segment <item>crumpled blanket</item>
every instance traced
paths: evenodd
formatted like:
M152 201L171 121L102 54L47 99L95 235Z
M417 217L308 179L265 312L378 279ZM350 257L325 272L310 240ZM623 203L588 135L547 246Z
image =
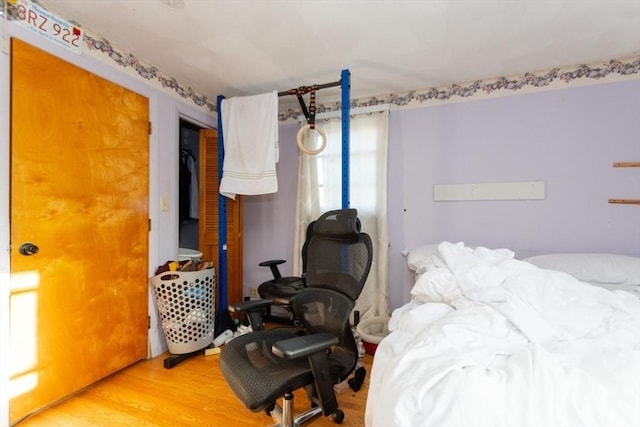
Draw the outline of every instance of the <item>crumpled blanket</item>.
M517 260L510 250L472 249L461 243L442 242L433 256L420 270L421 274L412 288L412 301L393 312L389 325L390 333L378 346L372 367L365 418L367 426L497 427L582 426L640 426L640 299L625 291L611 291L586 284L565 273L541 269L526 262Z

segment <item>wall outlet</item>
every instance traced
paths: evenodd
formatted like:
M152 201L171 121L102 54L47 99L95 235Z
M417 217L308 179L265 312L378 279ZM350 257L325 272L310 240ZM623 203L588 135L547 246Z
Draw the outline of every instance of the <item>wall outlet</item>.
M259 297L258 293L257 288L253 287L250 287L249 290L249 297L252 299L257 298Z

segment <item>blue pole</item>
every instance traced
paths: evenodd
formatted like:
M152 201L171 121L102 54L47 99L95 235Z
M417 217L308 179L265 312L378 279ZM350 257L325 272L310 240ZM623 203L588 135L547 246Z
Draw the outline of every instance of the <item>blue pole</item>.
M227 237L226 202L225 197L218 192L218 213L219 217L218 226L218 256L219 262L217 274L217 284L219 291L219 312L227 311L228 302L227 301ZM224 153L224 144L222 122L221 106L224 96L220 95L217 98L217 103L218 143L218 186L222 180Z
M342 127L342 208L345 209L349 208L350 204L350 197L349 192L350 184L349 180L350 146L349 142L350 132L350 71L346 69L341 71L341 92L342 96L341 101Z

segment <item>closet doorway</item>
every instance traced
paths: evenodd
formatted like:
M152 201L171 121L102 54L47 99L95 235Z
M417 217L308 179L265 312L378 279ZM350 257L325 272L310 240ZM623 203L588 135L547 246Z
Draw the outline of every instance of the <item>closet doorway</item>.
M218 133L216 129L206 129L180 117L180 183L179 246L182 250L191 249L202 253L202 259L212 261L216 270L216 283L220 271L219 256L219 225ZM242 269L243 256L242 233L243 218L242 213L242 196L237 196L235 200L224 198L226 216L227 290L228 302L242 301L243 292ZM216 312L219 312L219 286L216 286ZM195 159L195 168L189 164Z
M201 127L180 117L179 130L179 157L180 161L179 166L179 248L184 249L199 250L199 206L200 202L199 191L199 143Z

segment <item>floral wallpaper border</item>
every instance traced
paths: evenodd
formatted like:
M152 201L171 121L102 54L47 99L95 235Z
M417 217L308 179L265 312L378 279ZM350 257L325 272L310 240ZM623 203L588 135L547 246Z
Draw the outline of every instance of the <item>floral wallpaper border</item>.
M570 84L587 80L598 80L618 76L626 77L640 75L640 56L623 59L612 59L605 63L552 69L548 71L492 79L478 80L469 83L415 90L398 94L391 93L384 95L351 100L351 108L365 107L386 104L401 108L419 106L431 102L467 99L475 96L508 92L513 93L526 89L544 88L556 83ZM108 40L94 37L85 31L84 42L89 52L101 54L120 67L132 72L140 78L158 84L164 89L178 96L212 112L217 112L216 100L211 100L206 96L196 93L191 87L183 85L174 78L165 75L153 66L142 64L135 55L114 48ZM301 113L298 109L288 109L279 113L279 120L283 121L298 118ZM329 104L317 105L317 113L340 110L340 102ZM15 11L9 1L8 13L10 20L14 15Z
M181 98L189 100L199 107L204 107L212 112L216 112L216 100L211 101L208 97L198 94L190 87L182 85L173 77L169 77L163 74L154 66L147 66L142 63L132 54L119 51L111 46L108 40L95 38L85 32L84 40L86 48L90 50L97 51L103 54L122 68L130 68L134 70L139 77L149 81L156 80L162 88L172 91Z
M547 72L535 73L526 73L520 76L500 77L493 79L479 80L466 84L455 84L448 86L409 91L405 93L371 97L352 100L350 104L351 108L365 107L386 104L401 108L406 107L414 107L433 102L458 100L477 96L509 91L513 93L522 90L548 87L555 83L564 83L569 84L587 80L595 80L621 76L627 77L635 75L640 76L640 56L626 59L612 59L608 63L595 65L581 65L570 68L555 68ZM297 119L300 115L300 111L289 109L279 115L279 120ZM316 114L340 109L340 102L329 105L318 105Z

